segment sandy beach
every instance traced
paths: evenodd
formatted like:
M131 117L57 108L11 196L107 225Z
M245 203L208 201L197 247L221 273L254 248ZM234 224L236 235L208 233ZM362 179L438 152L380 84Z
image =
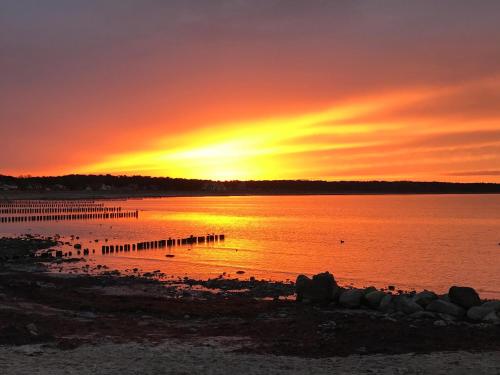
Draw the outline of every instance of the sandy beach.
M36 345L11 348L0 347L0 364L4 375L43 373L48 375L71 374L171 374L221 374L234 373L255 375L260 374L437 374L465 374L494 375L500 373L500 351L476 353L464 352L441 352L428 354L376 355L357 355L341 358L310 359L306 358L234 353L225 345L221 345L219 340L208 340L195 344L176 341L166 341L159 345L137 344L115 344L105 343L91 346L85 345L72 350L63 351Z

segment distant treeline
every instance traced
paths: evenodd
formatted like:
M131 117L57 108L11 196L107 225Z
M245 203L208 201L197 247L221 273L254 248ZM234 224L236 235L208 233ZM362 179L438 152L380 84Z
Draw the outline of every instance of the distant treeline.
M161 177L134 176L92 175L71 175L51 177L33 177L29 176L17 177L0 175L0 190L19 191L80 191L84 190L93 191L139 192L144 191L167 192L182 192L228 194L232 193L239 194L350 194L358 193L363 194L382 194L386 193L401 194L419 193L424 194L435 193L439 194L460 193L500 193L500 184L488 183L456 183L399 181L395 182L377 181L337 181L333 182L306 180L276 180L254 181L218 181Z

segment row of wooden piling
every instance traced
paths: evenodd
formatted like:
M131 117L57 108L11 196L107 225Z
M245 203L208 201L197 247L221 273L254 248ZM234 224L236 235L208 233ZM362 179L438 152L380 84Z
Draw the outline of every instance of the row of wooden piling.
M162 240L141 242L131 244L115 245L102 245L101 250L102 254L105 254L119 252L124 252L163 248L170 247L192 244L197 244L223 241L226 239L224 234L211 234L204 236L195 236L191 235L191 237L175 239L171 238Z
M138 218L138 210L134 211L123 212L119 212L91 213L69 214L45 215L19 216L0 217L0 223L26 222L47 221L79 220L100 219L132 218Z
M34 208L8 208L10 209L2 208L0 210L0 214L22 214L45 213L63 213L67 212L84 213L110 212L121 212L123 208L119 207L107 207L97 206L93 207L89 206L85 206L83 207L66 207Z
M95 201L79 200L59 200L55 201L51 200L50 201L42 200L15 200L9 201L0 202L0 208L49 208L76 207L103 207L105 203L96 203Z

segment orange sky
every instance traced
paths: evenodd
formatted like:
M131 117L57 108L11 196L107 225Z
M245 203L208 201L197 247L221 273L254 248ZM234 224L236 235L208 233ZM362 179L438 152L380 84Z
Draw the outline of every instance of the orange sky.
M343 2L305 1L140 1L74 1L20 2L2 1L0 12L0 174L30 174L105 173L224 179L394 179L500 182L500 30L498 22L500 3L495 1Z

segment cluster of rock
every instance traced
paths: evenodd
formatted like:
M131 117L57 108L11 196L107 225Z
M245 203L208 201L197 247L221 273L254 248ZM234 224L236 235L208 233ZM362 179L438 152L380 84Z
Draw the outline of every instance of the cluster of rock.
M298 275L296 282L297 302L325 304L335 304L341 307L352 309L362 308L375 310L385 313L397 313L407 315L416 318L423 318L436 319L448 321L453 320L468 320L474 322L486 322L500 324L500 301L482 301L476 291L472 288L468 287L452 286L447 294L441 295L425 290L420 292L398 293L387 292L371 287L361 289L340 287L336 282L334 276L328 272L323 272L310 278L304 275Z

